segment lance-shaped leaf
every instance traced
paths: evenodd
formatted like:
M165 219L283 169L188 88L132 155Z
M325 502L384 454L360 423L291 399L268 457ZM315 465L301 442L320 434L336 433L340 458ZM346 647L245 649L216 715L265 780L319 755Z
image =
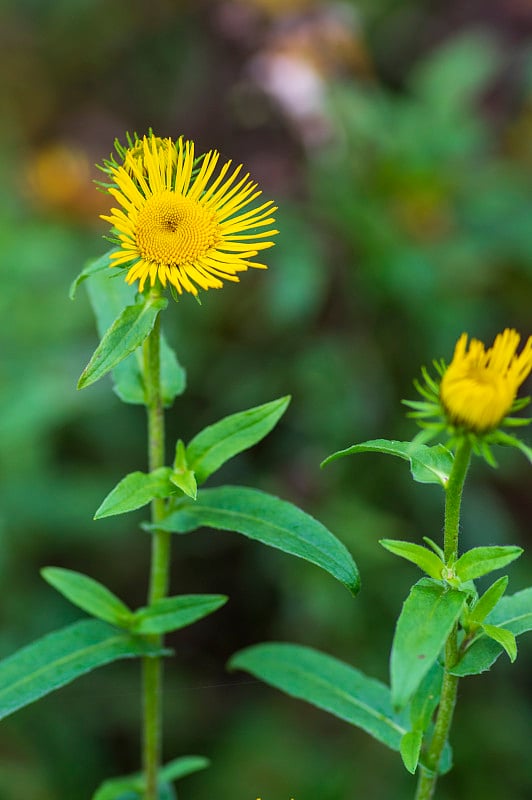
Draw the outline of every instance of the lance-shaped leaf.
M418 730L413 730L406 733L401 740L400 747L400 752L405 768L412 774L414 774L418 765L420 756L423 737L423 733Z
M508 576L503 576L495 581L478 600L467 616L469 623L478 624L482 623L488 615L495 607L504 594L508 583Z
M412 562L418 566L431 577L440 581L442 574L442 570L445 566L441 559L433 552L422 546L410 542L395 540L384 539L379 542L386 549L395 554Z
M177 488L171 480L172 470L168 467L161 467L150 473L144 473L139 471L129 474L119 482L115 488L108 494L96 512L94 518L98 519L109 516L125 513L142 507L155 498L165 498L177 493Z
M98 620L89 620L74 624L41 638L0 662L0 719L33 702L94 669L119 659L138 656L155 656L167 652L140 637L135 637Z
M143 773L135 773L124 777L106 780L92 796L92 800L117 800L128 792L134 793L140 798L145 788L145 778ZM210 762L206 757L191 755L176 759L163 766L159 772L159 779L161 784L168 784L208 767Z
M322 462L322 467L339 458L349 455L366 452L377 452L397 456L410 462L411 472L415 481L422 483L436 483L446 487L453 462L453 454L441 444L431 447L414 442L403 442L394 440L378 439L364 442L334 453Z
M128 627L133 613L119 598L103 585L97 581L81 573L66 569L54 567L48 567L41 570L41 574L44 579L72 603L93 616L120 627Z
M508 630L500 627L487 624L483 624L482 628L485 634L503 647L510 659L512 663L516 660L517 654L516 636Z
M522 554L523 549L516 546L487 546L473 548L462 555L454 565L454 570L458 578L463 582L477 578L503 567L510 563Z
M267 643L250 647L234 655L229 662L229 669L241 669L294 697L304 700L365 731L387 746L398 751L401 740L408 729L408 716L404 713L398 713L393 710L388 687L358 670L328 655L307 647L281 643Z
M155 602L151 605L137 610L133 615L131 629L137 634L164 634L187 626L214 612L226 603L228 599L225 595L183 595L179 596L168 597Z
M526 632L532 630L532 586L513 595L503 597L486 619L487 624L506 629L516 636ZM485 634L481 634L473 641L455 667L451 670L452 674L460 676L479 674L489 669L504 650L503 646Z
M403 606L395 631L391 656L391 687L394 706L401 708L406 705L437 658L461 612L467 597L465 592L447 588L429 579L424 578L413 586Z
M105 375L142 344L151 331L157 317L161 310L165 308L168 302L165 298L153 298L148 296L143 301L131 306L126 307L104 335L78 382L79 389L90 385Z
M188 468L194 472L198 486L202 483L228 460L237 454L251 447L263 438L271 431L285 411L291 399L287 396L251 409L231 415L204 429L191 440L186 450Z
M340 581L354 594L358 592L360 580L357 568L350 554L343 544L319 522L295 506L276 497L254 489L242 487L226 486L214 489L200 490L196 501L180 500L174 512L157 524L157 528L178 533L186 533L203 526L221 530L234 531L306 560L324 569Z
M101 338L124 308L135 304L136 288L127 284L119 270L114 269L98 274L93 274L87 285L87 291L96 319L98 333ZM142 370L143 366L142 348L138 348L112 370L115 393L125 402L135 404L145 404L145 394ZM176 396L184 391L186 383L185 371L178 362L174 352L167 342L163 333L161 333L160 351L161 389L163 404L167 407L171 405Z

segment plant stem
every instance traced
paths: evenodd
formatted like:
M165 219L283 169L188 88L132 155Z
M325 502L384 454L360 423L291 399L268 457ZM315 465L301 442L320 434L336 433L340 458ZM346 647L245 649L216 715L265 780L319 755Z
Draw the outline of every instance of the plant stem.
M444 747L449 735L457 696L458 678L449 672L458 658L457 623L448 637L445 647L444 675L440 700L433 735L426 756L426 767L420 767L420 775L414 800L429 800L433 797L438 777L438 771ZM471 444L464 438L457 448L452 468L446 488L444 539L444 550L446 566L450 566L457 558L461 502L464 484L471 457Z
M158 772L161 760L162 740L162 690L163 666L161 657L144 657L143 662L143 765L145 780L145 800L158 800ZM149 470L152 471L165 465L165 453L164 410L161 397L160 376L160 320L158 316L155 324L143 347L144 365L144 375L148 428L148 452ZM170 533L154 528L152 535L151 567L148 600L149 605L166 596L168 588L170 557ZM164 517L165 505L164 499L155 498L151 505L151 520L155 524ZM162 646L163 636L152 636L153 642Z

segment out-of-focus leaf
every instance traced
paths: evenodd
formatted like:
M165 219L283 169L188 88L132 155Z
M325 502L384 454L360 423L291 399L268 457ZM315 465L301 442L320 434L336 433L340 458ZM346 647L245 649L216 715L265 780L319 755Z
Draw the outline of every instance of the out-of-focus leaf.
M449 114L464 110L485 87L498 68L499 57L494 41L484 34L475 32L467 32L460 36L453 37L447 44L440 47L414 71L410 81L412 87L431 108Z

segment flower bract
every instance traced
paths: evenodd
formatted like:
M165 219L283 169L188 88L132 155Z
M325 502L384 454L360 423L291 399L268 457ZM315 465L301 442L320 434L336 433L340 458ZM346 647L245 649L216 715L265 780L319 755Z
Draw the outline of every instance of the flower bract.
M162 139L151 134L130 142L130 148L116 147L123 163L118 163L113 159L104 162L103 170L110 176L112 183L103 185L121 207L111 209L110 215L102 215L114 228L118 249L110 254L111 266L128 267L126 281L131 284L138 280L141 293L147 283L153 287L158 281L164 288L169 284L180 294L187 292L197 296L199 289L221 288L225 281L239 281L238 273L252 267L265 269L266 265L253 260L259 252L273 245L272 237L278 232L271 227L274 222L273 213L277 210L272 201L254 205L261 192L247 174L241 175L242 165L232 168L232 161L226 161L218 171L219 153L212 150L195 160L193 142L182 139Z

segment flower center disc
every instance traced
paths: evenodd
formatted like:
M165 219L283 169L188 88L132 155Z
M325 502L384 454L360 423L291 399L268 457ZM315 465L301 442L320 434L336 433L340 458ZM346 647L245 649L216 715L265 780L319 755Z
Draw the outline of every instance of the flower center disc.
M144 260L152 263L168 265L177 265L191 262L203 255L216 244L218 237L218 227L213 214L208 212L196 201L178 196L168 190L149 198L139 213L136 228L137 247Z

